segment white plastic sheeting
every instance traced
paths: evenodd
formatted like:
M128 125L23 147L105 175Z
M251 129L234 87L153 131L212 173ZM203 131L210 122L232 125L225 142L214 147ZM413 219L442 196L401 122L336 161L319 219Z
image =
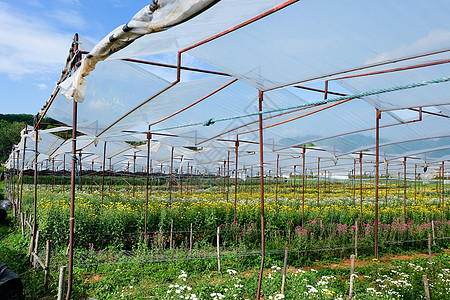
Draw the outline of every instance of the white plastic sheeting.
M323 88L326 80L332 90L339 84L339 92L350 94L382 89L450 76L450 24L448 18L450 6L442 1L409 1L407 5L385 0L369 3L354 0L336 1L300 1L236 30L231 29L287 1L263 0L222 0L202 14L166 31L142 37L100 63L89 76L84 102L78 106L78 130L88 135L87 141L98 137L102 140L127 150L120 154L107 156L118 170L128 166L135 152L139 150L139 157L133 162L142 167L146 166L145 150L127 146L123 141L146 141L145 131L151 128L153 145L160 144L151 159L167 168L171 147L175 147L174 154L180 165L183 159L210 172L216 172L230 153L230 160L234 159L234 140L239 139L239 169L259 166L259 152L258 115L246 115L258 112L258 90L264 90L263 110L267 110L311 103L318 95L291 87L281 88L295 83ZM414 156L422 163L448 159L450 102L446 94L450 83L441 83L356 99L332 107L325 104L263 115L265 167L273 171L276 166L276 154L280 154L282 169L292 169L301 162L301 145L308 144L320 150L307 150L306 168L313 173L317 166L317 159L321 157L321 166L337 172L347 172L353 168L355 156L350 153L365 152L366 172L372 172L374 158L366 150L373 151L375 143L375 109L382 110L380 137L382 158L389 162L393 170L401 167L402 156ZM183 80L174 85L158 76L119 59L162 54L174 55L228 29L229 33L187 50L188 54L232 76L207 76L194 81ZM59 95L50 108L48 115L67 124L72 124L72 102ZM80 138L79 147L86 147L85 160L98 161L102 154ZM66 153L71 149L65 144L55 153ZM82 46L90 51L91 45L83 40ZM200 151L192 151L183 147L197 147ZM419 106L424 111L419 121ZM215 123L221 117L229 120ZM194 127L183 125L197 123Z

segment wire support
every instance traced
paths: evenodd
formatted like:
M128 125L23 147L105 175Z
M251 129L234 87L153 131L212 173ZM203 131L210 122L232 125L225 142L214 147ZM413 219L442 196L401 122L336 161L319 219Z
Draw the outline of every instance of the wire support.
M346 96L341 96L319 101L312 102L305 104L286 107L269 110L265 110L241 115L216 119L209 119L205 121L175 126L164 128L158 130L169 130L201 125L206 126L210 126L216 123L226 121L234 120L249 117L268 114L285 111L306 108L323 104L331 103L349 99L355 99L397 91L426 86L429 85L442 83L450 81L450 76L449 76L436 79L402 85L360 93L350 95Z

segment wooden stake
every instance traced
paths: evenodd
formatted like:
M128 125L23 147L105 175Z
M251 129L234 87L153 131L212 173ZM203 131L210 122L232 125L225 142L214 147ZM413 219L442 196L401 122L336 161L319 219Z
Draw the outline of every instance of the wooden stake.
M21 231L23 237L24 235L24 226L25 220L24 213L22 212L20 212L20 219Z
M432 227L432 231L433 245L436 245L435 238L435 230L434 221L433 219L431 223Z
M282 279L281 294L285 295L284 294L286 278L287 267L288 251L288 245L286 242L285 249L285 253L284 251L285 256L284 257L283 274Z
M429 289L428 278L427 280L427 275L423 275L423 280L425 293L425 297L427 300L431 300Z
M40 231L39 229L36 233L34 248L35 249L31 252L34 252L37 256L38 254L39 241L40 235ZM33 255L32 258L31 258L33 262L33 267L37 267L38 262L37 261L37 260L33 258Z
M356 219L355 221L355 257L357 257L358 247L358 223Z
M170 237L170 249L173 249L173 218L171 221Z
M355 264L355 255L351 255L350 257L351 263L351 267L350 284L349 299L352 299L353 295L353 284Z
M65 291L65 280L66 266L61 266L60 269L59 281L58 294L58 300L62 300L64 299Z
M190 255L192 255L193 239L193 225L194 224L190 223Z
M431 235L429 232L428 239L428 247L429 257L429 261L430 265L432 263L432 259L431 246Z
M221 272L221 268L220 253L220 227L221 226L217 227L217 256L218 266L218 270L219 274Z
M46 257L44 273L44 286L47 287L48 285L48 279L50 263L51 247L51 242L52 241L48 240L46 242Z

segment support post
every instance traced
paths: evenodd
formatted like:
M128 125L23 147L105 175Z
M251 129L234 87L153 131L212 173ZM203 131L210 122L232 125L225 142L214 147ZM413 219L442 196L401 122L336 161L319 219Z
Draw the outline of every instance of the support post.
M62 191L65 192L65 171L66 161L66 157L64 153L63 156L63 171L62 186Z
M171 152L171 157L170 172L169 181L169 193L170 203L170 207L172 207L172 184L173 166L174 148L175 147L172 147Z
M431 233L429 233L428 236L428 246L429 262L430 266L432 263L432 258L431 243L432 245L431 237Z
M261 287L264 268L265 254L265 231L264 208L264 169L263 134L263 121L262 114L259 114L259 129L260 163L260 195L261 217L261 263L259 272L258 285L256 299L260 299L261 291ZM263 92L259 90L258 104L259 102L259 112L261 112L263 108Z
M102 181L101 196L101 205L103 205L104 197L104 188L105 174L106 156L106 151L107 143L105 140L104 144L103 159L102 177Z
M281 294L285 295L284 294L285 288L286 277L287 269L288 251L288 244L286 243L284 251L284 257L283 272L282 279Z
M133 198L135 198L135 184L136 178L135 180L136 176L136 152L134 152L133 155L133 181L132 190Z
M305 162L306 150L305 146L303 146L302 159L302 229L304 226L304 213L305 195Z
M427 275L424 274L423 276L423 280L424 286L425 296L426 300L431 300L430 292L429 290L429 286L428 282Z
M221 226L217 227L217 255L218 269L219 274L221 271L221 267L220 250L220 227Z
M415 205L417 205L417 164L415 164L414 179L414 197Z
M442 221L444 221L445 213L445 204L444 199L445 187L444 174L445 176L444 169L444 161L442 161L442 177L441 175L442 187L441 199L442 205Z
M277 158L276 171L276 181L275 200L276 205L278 205L278 185L279 169L279 154L277 154Z
M354 276L355 262L355 255L351 255L350 257L351 265L350 283L349 299L352 299L353 295Z
M319 206L320 196L320 157L318 157L318 162L317 179L317 206Z
M236 137L235 146L235 186L234 193L235 191L234 200L234 223L236 223L237 211L237 199L238 181L238 160L239 154L238 150L239 146L239 142L238 137Z
M385 199L385 205L387 208L388 204L388 197L389 181L389 175L388 171L389 165L390 164L386 163L386 182Z
M353 170L353 204L355 207L356 191L356 159L353 160L354 165Z
M404 168L404 192L403 207L404 219L406 223L406 193L407 195L406 186L407 182L406 181L406 175L407 171L406 164L406 157L404 157L404 162L403 160Z
M28 130L26 129L25 131L24 146L23 154L22 159L22 164L20 180L20 190L19 194L18 211L20 215L22 210L21 208L22 206L23 188L23 184L24 170L25 164L26 146Z
M376 111L376 158L375 179L375 222L374 226L375 242L375 258L378 259L378 206L379 186L379 141L380 137L379 124L381 117L381 111L377 110Z
M60 269L59 281L58 290L58 300L63 300L64 298L65 281L66 267L67 266L61 266Z
M230 184L229 186L230 174L230 152L228 149L227 153L228 151L227 160L227 180L226 195L227 203L229 200L229 188Z
M70 223L69 248L69 260L68 281L68 285L66 297L66 300L70 300L71 298L72 287L73 277L73 251L75 219L75 196L76 156L76 152L77 112L77 102L73 101L73 111L72 138L72 159L71 166L72 164L71 173L71 192L70 215L69 221ZM75 54L78 50L78 34L76 34L74 40L73 46ZM76 54L79 55L75 59L74 63L76 63L81 59L80 54ZM81 182L81 173L80 175L80 184ZM81 165L81 158L80 160L80 167Z
M48 240L46 242L46 257L44 275L44 286L47 287L48 285L48 280L50 263L51 251L51 242L52 241Z
M193 225L194 224L190 223L190 236L189 241L190 241L189 245L189 249L190 255L192 255L193 241Z
M360 220L362 225L363 219L363 184L362 180L363 166L363 155L361 151L359 155L360 173Z
M148 216L148 210L149 190L149 170L150 160L151 150L151 146L150 144L151 140L150 125L149 127L149 131L147 134L147 157L146 164L147 168L146 177L146 191L145 206L144 227L144 239L147 245L147 240L148 234L147 230Z

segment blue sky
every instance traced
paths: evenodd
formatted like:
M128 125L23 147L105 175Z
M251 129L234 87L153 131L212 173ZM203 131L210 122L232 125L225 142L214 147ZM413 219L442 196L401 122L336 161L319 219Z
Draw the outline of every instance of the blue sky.
M150 1L141 1L97 0L93 1L73 0L54 0L50 1L30 0L0 1L0 92L1 114L22 113L36 114L52 94L66 59L73 35L77 33L95 42L101 39L112 30L118 26L127 22L143 7Z

